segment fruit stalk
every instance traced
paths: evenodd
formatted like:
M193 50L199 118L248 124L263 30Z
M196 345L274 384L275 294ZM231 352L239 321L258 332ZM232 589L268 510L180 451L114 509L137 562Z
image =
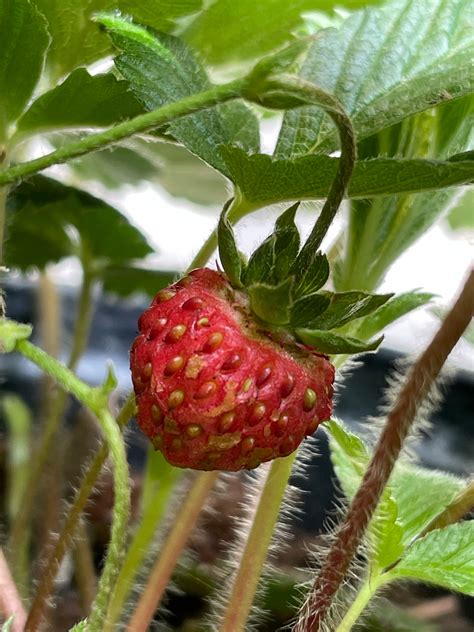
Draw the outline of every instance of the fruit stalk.
M375 448L373 456L360 487L353 500L346 516L320 572L316 578L310 595L294 628L295 632L317 632L321 629L334 597L344 579L370 520L374 512L415 418L419 405L429 392L445 361L472 318L474 309L474 271L471 272L456 302L428 347L411 369L404 386L401 390Z

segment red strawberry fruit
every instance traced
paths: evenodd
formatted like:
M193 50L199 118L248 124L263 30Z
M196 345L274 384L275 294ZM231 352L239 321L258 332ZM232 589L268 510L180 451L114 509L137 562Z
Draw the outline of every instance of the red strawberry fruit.
M131 368L138 409L137 419L142 430L172 465L202 470L237 470L256 467L263 462L289 454L296 449L304 438L314 432L319 423L330 418L332 407L334 369L327 357L285 335L278 339L275 334L265 330L251 312L246 293L233 288L224 274L210 269L198 269L170 287L159 292L150 306L139 319L139 333L131 350Z

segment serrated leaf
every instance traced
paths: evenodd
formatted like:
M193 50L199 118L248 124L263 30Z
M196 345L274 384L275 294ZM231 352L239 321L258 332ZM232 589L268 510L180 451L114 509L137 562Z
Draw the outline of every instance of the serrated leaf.
M33 93L42 71L45 56L50 40L48 33L46 21L33 3L28 0L0 0L0 35L1 49L0 72L0 137L4 134L6 125L14 121L21 115Z
M322 330L318 330L306 328L296 328L295 332L302 342L313 347L318 351L322 353L333 354L351 354L362 353L376 350L383 340L383 336L372 341L362 341L355 338Z
M27 134L72 128L104 127L138 115L144 112L143 108L130 91L127 82L118 80L111 74L105 74L92 76L83 68L79 68L71 73L61 84L37 98L17 123L17 132Z
M164 105L209 89L211 84L203 68L183 41L165 34L152 33L128 21L116 17L101 15L100 20L107 29L114 44L121 52L115 59L116 66L124 78L128 80L135 94L149 111ZM167 129L172 136L184 144L189 150L226 175L226 167L218 149L220 145L239 143L246 151L259 151L259 132L257 119L243 103L227 103L186 116L169 125Z
M248 289L250 300L251 309L259 318L268 323L275 325L283 325L289 323L290 317L292 279L290 278L275 286L266 285L262 283L252 285Z
M297 199L322 199L327 196L336 173L339 159L326 156L309 155L292 160L276 160L265 154L250 155L236 147L222 147L221 152L230 178L236 184L248 204L255 208L279 202ZM415 159L387 158L375 158L368 160L357 160L349 186L347 196L354 199L378 196L387 196L410 192L418 192L471 183L474 179L474 161L468 160L456 162Z
M367 5L361 0L300 0L260 0L256 3L251 0L216 0L192 22L183 35L200 54L212 64L226 64L260 56L292 40L296 29L304 24L304 12L315 10L331 10L335 7L345 6L351 8Z
M431 520L446 508L463 488L464 484L462 480L450 474L438 471L433 471L423 468L410 465L398 464L390 481L390 485L399 508L399 521L403 528L403 541L406 545L416 536L421 533Z
M227 217L227 213L233 201L232 197L224 206L220 216L217 231L219 256L223 267L232 285L237 288L242 287L242 277L245 273L245 269L241 255L237 248L234 232L231 224Z
M465 521L465 522L449 525L443 529L435 530L413 543L401 560L389 574L394 579L411 578L434 584L458 592L474 596L474 521Z
M103 291L116 294L122 297L127 297L137 294L145 294L151 297L155 296L158 291L172 283L177 277L177 273L170 271L154 270L130 266L108 265L105 269L102 275L103 283Z
M31 267L43 268L50 261L54 262L65 256L78 255L81 247L88 257L103 263L123 263L132 259L140 259L152 251L142 234L117 210L103 201L81 190L67 186L55 180L41 176L36 176L18 186L8 197L7 235L5 258L7 265L25 270ZM78 232L80 242L71 232L71 226Z
M339 30L329 30L322 32L312 45L299 73L301 77L312 82L338 98L350 116L359 139L365 138L411 115L445 101L473 91L472 60L474 39L470 21L470 2L466 0L394 0L377 9L368 9L350 15ZM306 107L286 113L275 153L279 157L293 157L313 152L317 147L328 151L337 147L337 140L333 128L324 120L320 108Z
M299 298L313 293L320 289L327 281L330 272L329 265L326 255L319 251L312 254L306 266L295 266L290 270L295 276L295 281L293 291L293 298Z
M269 285L277 285L286 280L291 266L298 254L300 241L299 233L294 221L295 213L300 203L296 203L288 209L277 219L273 233L253 252L250 258L243 278L245 285L249 286L253 284L262 283Z
M426 292L420 292L416 290L394 296L372 313L366 316L360 323L357 328L355 335L362 339L368 339L380 332L391 323L408 313L428 303L433 299L434 295Z
M305 327L326 310L330 303L330 297L326 294L311 294L295 301L291 309L290 323L292 327Z
M332 294L329 298L330 302L326 310L309 324L308 328L324 330L328 330L339 327L353 320L371 313L389 300L394 294L377 295L373 295L362 292L353 291L349 292Z

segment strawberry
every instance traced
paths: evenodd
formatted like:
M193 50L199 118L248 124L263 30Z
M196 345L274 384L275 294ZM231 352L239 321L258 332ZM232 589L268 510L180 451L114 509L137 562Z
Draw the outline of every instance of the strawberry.
M251 313L245 293L232 287L224 274L208 269L198 269L167 289L161 290L139 320L139 334L131 351L131 367L138 408L138 422L142 430L173 465L203 470L219 469L232 471L257 467L260 463L292 453L305 437L312 434L320 422L329 419L332 408L334 369L326 356L292 340L280 340L260 327Z
M375 349L382 339L369 342L346 336L340 328L352 320L368 314L383 304L391 295L369 295L362 292L334 293L320 290L328 279L329 265L326 257L318 251L311 236L300 251L300 239L294 220L297 204L285 211L277 220L274 231L254 252L247 264L237 249L231 225L226 218L228 203L222 213L218 230L220 258L226 274L205 268L195 270L172 286L160 291L139 320L139 333L131 350L131 370L138 408L138 424L172 465L204 470L237 470L257 467L260 463L289 454L332 413L334 369L326 353L355 353Z

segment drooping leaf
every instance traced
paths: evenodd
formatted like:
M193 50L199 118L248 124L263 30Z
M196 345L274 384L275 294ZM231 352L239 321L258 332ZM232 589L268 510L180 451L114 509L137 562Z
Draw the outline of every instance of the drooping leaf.
M367 339L377 334L394 321L406 314L428 303L433 299L434 295L429 293L417 291L416 290L394 296L372 313L364 317L357 328L356 335L362 339Z
M260 283L251 285L248 289L250 300L251 309L256 315L264 321L276 325L283 325L288 323L290 319L291 293L292 279L290 278L276 286Z
M117 210L103 201L83 191L65 185L55 180L41 176L36 176L18 186L10 195L8 201L7 234L5 257L7 265L25 270L31 267L43 268L50 261L54 262L66 256L79 255L81 247L91 259L110 263L124 263L132 259L140 259L152 251L142 234ZM71 232L71 226L78 232L79 240Z
M474 596L474 521L466 521L461 523L452 524L442 529L432 531L422 538L414 542L400 561L389 574L393 578L408 578L415 579L441 586L454 591Z
M319 330L304 328L296 328L295 331L298 337L306 344L312 346L317 350L323 353L332 354L353 354L374 351L382 342L384 336L372 341L363 341L347 336L323 330Z
M392 294L374 295L353 291L354 292L336 293L329 296L329 305L324 312L308 324L308 328L327 330L342 326L351 321L371 313L389 300L393 296Z
M33 93L42 71L45 56L50 40L48 33L46 21L33 3L28 0L0 0L0 40L1 44L0 63L0 133L3 137L5 126L14 121L21 115Z
M105 74L92 76L83 68L79 68L71 73L61 84L40 96L29 108L18 121L17 128L20 133L35 133L72 128L104 127L138 115L144 111L140 104L129 90L127 82L118 80L111 74Z
M293 295L294 299L317 292L326 282L329 276L329 264L326 255L318 251L314 253L306 268L302 269L295 266L290 270L295 276L295 281L293 291Z
M249 260L243 280L249 288L252 284L263 283L269 285L278 285L287 278L290 268L298 253L300 241L299 233L294 221L295 214L299 204L297 203L290 207L277 219L273 233L254 251Z
M298 199L324 199L327 195L337 170L339 159L326 156L309 155L292 160L275 160L270 156L263 154L250 155L236 147L222 147L221 151L229 176L237 186L248 203L254 207L266 206L273 203ZM367 198L377 196L388 196L401 193L418 192L466 184L474 181L474 160L465 160L457 162L416 159L388 158L374 158L369 160L361 160L356 163L347 194L349 198Z
M290 323L292 327L308 327L313 320L327 309L330 303L329 293L322 293L318 294L311 294L295 301L291 309L291 314Z
M202 5L201 0L148 0L144 2L137 0L62 0L59 7L57 0L35 0L35 2L48 21L48 29L52 36L52 45L49 51L47 62L49 72L54 80L64 76L79 66L86 66L110 54L111 48L109 39L93 21L93 17L97 12L121 10L125 14L135 16L138 22L146 24L163 31L168 31L174 27L177 20L195 12Z
M158 291L172 283L177 277L177 273L170 271L155 270L123 265L108 265L105 269L102 275L104 291L116 294L122 297L127 297L137 294L145 294L151 297L155 296Z
M430 470L410 465L398 464L390 482L391 487L399 508L399 521L403 528L403 540L406 545L416 536L421 533L426 526L453 501L456 496L463 488L464 484L462 480L448 473Z
M220 216L217 231L219 256L223 267L232 285L237 288L242 287L242 277L245 271L241 255L237 248L234 232L231 224L227 216L227 213L234 199L230 199L224 206Z
M260 0L256 3L249 0L240 0L236 2L229 0L216 0L192 22L183 35L194 48L199 50L201 55L213 64L226 64L230 62L238 62L260 56L292 40L296 29L304 23L303 13L313 10L331 10L336 6L346 6L352 8L367 5L361 0L306 0Z
M350 116L359 139L365 138L409 116L450 99L464 95L474 90L471 64L474 47L474 34L470 24L470 0L391 0L380 8L361 11L349 16L339 30L326 30L314 41L300 70L300 76L336 96ZM286 112L276 151L277 157L294 157L313 152L316 148L333 149L337 147L335 131L323 117L321 110L313 106Z
M203 68L183 41L164 34L154 34L128 21L108 15L101 15L100 20L106 27L114 44L121 52L115 60L118 70L130 83L132 90L149 111L161 106L209 89L211 84ZM182 118L168 126L168 131L173 137L181 142L192 152L223 173L227 173L223 159L217 149L221 145L238 143L248 151L259 151L259 133L257 119L249 109L241 103L228 103L204 110Z

